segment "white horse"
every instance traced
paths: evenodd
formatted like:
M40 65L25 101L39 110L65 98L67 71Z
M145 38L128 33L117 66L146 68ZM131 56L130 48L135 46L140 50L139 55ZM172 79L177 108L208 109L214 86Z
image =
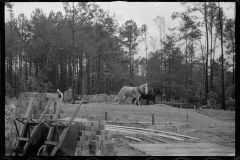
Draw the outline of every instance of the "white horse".
M142 94L148 94L148 90L147 83L146 84L142 84L142 85L138 87L134 87L126 86L122 87L119 93L115 98L114 101L118 101L119 104L121 100L126 101L124 100L128 97L135 97L137 101L137 105L139 104L140 106L140 103L139 98L140 98Z

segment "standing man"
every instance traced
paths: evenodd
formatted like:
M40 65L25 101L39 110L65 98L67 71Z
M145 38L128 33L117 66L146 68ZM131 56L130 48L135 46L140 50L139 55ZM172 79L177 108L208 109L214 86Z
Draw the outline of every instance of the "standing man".
M63 93L59 91L61 90L57 89L58 97L58 98L62 98L62 102L63 100Z

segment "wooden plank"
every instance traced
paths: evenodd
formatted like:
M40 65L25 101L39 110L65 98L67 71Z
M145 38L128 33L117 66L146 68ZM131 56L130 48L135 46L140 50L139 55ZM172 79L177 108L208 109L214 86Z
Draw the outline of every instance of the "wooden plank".
M138 138L142 139L146 141L148 141L154 144L155 144L157 143L145 137L141 136L140 137L138 133Z
M178 140L183 141L185 139L178 138L173 136L169 136L162 134L156 134L156 135L167 138Z
M163 137L172 139L177 140L183 141L185 139L177 138L179 137L170 136L162 134L153 133L145 131L137 130L129 129L114 127L109 127L106 129L110 129L108 128L112 129L121 130L119 131L123 130L130 131L137 133L145 133L147 135L152 135L150 134L155 135L157 135Z
M165 148L166 149L175 147L176 148L205 148L207 146L209 148L213 147L211 148L219 147L219 145L211 143L169 143L167 144L161 144L153 145L151 144L137 145L136 146L145 148L146 146L146 148L153 147ZM133 145L135 145L134 143Z
M220 152L214 152L202 151L200 150L195 152L190 150L191 151L171 152L167 152L169 151L162 152L156 151L158 152L147 152L147 154L150 154L152 156L235 156L235 153L233 153L225 152L224 150Z
M150 155L153 156L203 156L201 155L208 156L234 156L235 154L235 149L233 148L221 146L216 144L208 143L170 143L168 144L128 144L132 147L145 152L145 153Z
M188 150L180 151L171 151L173 150L168 151L164 150L164 152L162 151L150 151L145 153L152 155L150 156L233 156L236 154L231 152L225 152L223 149L221 152L213 151L212 152L199 150L197 151Z
M162 140L162 139L151 136L149 136L149 138L154 139L161 142L165 143L169 143L169 142Z
M25 114L24 118L29 118L32 108L32 106L33 98L30 98L30 103L27 109L27 113ZM23 137L25 131L27 127L28 121L27 119L27 122L24 122L21 128L20 132L20 136L18 137ZM19 146L19 141L17 141L17 145L15 146Z
M82 102L81 102L74 111L73 115L72 116L68 122L67 126L63 131L59 138L59 142L57 146L54 147L50 155L50 156L54 156L58 150L60 148L61 148L62 145L64 141L65 137L66 137L70 127L71 127L71 124L75 118L77 114L82 107ZM61 107L59 107L56 112L57 113L58 113L58 109ZM60 100L60 101L62 105L62 100Z
M128 136L123 136L126 138L140 142L141 142L141 140L137 138Z
M37 134L38 130L41 125L41 123L43 120L44 116L49 108L52 101L52 98L48 105L43 112L41 116L38 121L37 125L35 126L34 127L32 132L31 133L29 140L24 146L22 156L24 156L27 151L29 147L33 142L35 138L35 137Z
M136 132L127 131L115 129L108 128L107 130L117 132L127 133L132 134L136 134Z
M156 130L151 129L147 129L134 127L128 127L116 125L106 125L106 127L111 126L115 127L113 126L120 128L135 129L139 130L148 131L160 133L163 133L173 135L187 138L194 139L198 140L200 138L197 138L189 136L179 134L168 132Z
M30 118L30 114L32 110L32 106L33 98L31 96L30 101L30 102L27 108L27 111L24 118Z
M123 124L152 124L152 122L143 122L141 121L137 122L133 122L119 121L107 121L107 123L112 124L110 123ZM155 124L165 124L166 123L171 124L178 123L176 122L155 122ZM157 119L159 119L158 117Z

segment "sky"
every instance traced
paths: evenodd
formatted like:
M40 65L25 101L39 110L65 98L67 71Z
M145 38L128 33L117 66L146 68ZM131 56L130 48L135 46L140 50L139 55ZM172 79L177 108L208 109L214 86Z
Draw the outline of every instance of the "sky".
M153 49L150 43L150 36L158 42L159 42L159 32L153 20L155 18L159 15L160 16L165 17L165 22L166 28L171 28L179 26L180 20L179 18L174 20L170 19L173 12L182 12L187 9L178 2L134 2L114 1L112 2L96 2L103 10L108 11L111 16L115 15L119 25L123 25L126 21L131 19L136 22L137 26L140 27L144 24L146 24L148 28L147 44L148 46L148 53L153 50ZM64 14L63 4L60 2L14 2L13 11L15 17L22 13L29 19L30 19L33 11L37 8L41 8L46 15L48 16L52 9L55 12L61 11ZM229 4L223 3L222 6L224 9L225 15L229 18L234 18L234 6ZM146 55L145 47L144 43L140 43L137 48L138 53L135 57L142 56L140 57L145 57ZM6 10L5 13L5 19L8 18L9 14ZM167 29L165 29L165 30L167 34Z

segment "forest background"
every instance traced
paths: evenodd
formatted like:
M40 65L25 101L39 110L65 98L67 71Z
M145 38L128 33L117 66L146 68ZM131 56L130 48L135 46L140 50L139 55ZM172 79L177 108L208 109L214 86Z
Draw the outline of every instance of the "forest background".
M164 100L183 102L202 105L209 101L217 108L227 109L235 107L235 18L228 18L221 6L228 5L236 11L236 3L199 2L179 3L186 8L183 12L172 12L172 20L180 20L179 26L171 28L166 28L164 16L157 15L153 20L159 32L159 41L148 36L149 30L147 25L138 26L134 20L130 19L120 26L117 19L95 3L80 2L76 3L64 2L63 4L65 15L61 11L55 12L51 11L47 16L39 7L33 11L29 20L23 13L15 17L12 9L14 4L5 2L5 10L11 15L5 21L5 96L10 97L18 97L21 92L54 92L58 89L62 90L71 87L75 96L85 94L117 94L123 85L137 86L147 82L151 88L161 88L164 93ZM144 44L146 56L135 58L139 51L137 47L141 44ZM215 53L218 48L220 53Z

